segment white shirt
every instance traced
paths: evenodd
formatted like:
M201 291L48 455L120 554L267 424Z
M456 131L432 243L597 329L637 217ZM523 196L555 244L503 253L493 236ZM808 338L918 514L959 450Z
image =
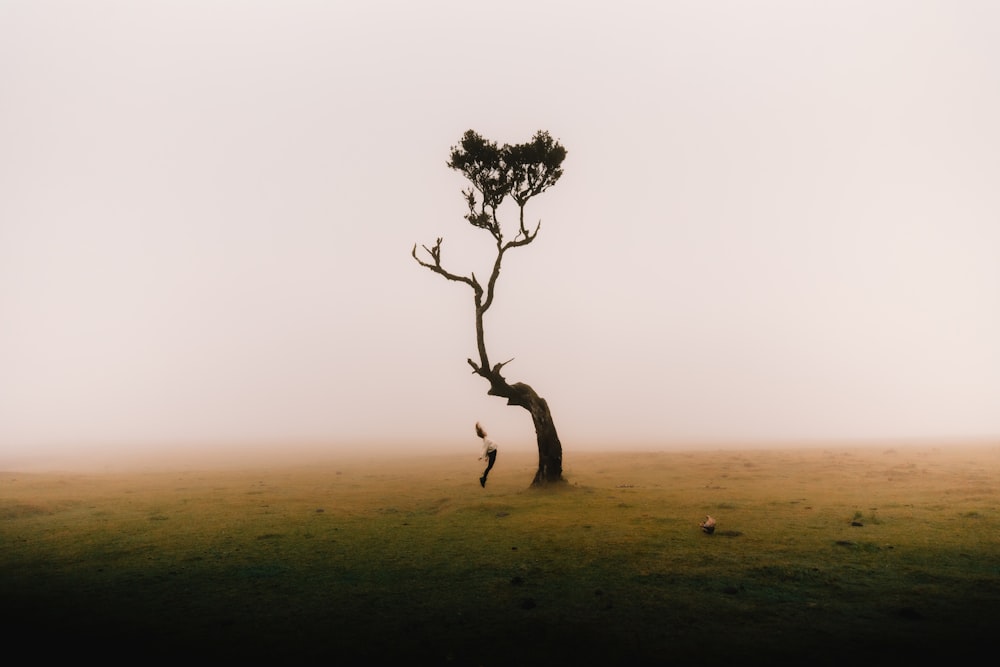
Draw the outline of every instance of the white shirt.
M487 437L485 436L481 439L483 439L483 448L481 456L478 458L482 459L486 457L488 453L497 449L496 444Z

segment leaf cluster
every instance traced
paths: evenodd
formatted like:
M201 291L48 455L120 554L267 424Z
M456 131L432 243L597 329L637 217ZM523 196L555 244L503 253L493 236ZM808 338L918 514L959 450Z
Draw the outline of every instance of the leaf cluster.
M546 131L538 131L530 142L512 145L508 144L501 145L485 139L473 130L467 130L458 146L452 146L448 167L461 172L472 186L462 191L470 211L464 217L474 226L486 229L500 242L502 235L496 213L497 209L508 196L522 209L530 198L543 192L556 183L563 174L562 164L567 154L567 150Z

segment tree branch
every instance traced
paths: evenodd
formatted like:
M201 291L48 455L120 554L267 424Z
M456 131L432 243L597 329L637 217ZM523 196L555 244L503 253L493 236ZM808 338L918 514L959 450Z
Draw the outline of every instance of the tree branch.
M476 280L474 274L470 277L462 276L450 273L442 267L441 260L441 246L444 238L438 238L434 246L429 248L425 245L421 246L426 253L430 255L433 261L432 263L420 259L417 253L417 246L415 243L411 253L417 263L442 276L449 280L466 283L479 295L482 289Z

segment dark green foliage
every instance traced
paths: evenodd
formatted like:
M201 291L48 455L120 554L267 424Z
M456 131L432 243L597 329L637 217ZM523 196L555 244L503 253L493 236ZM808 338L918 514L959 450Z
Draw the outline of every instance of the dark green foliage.
M529 143L499 146L494 142L488 141L472 130L467 130L458 146L452 147L448 166L462 173L473 186L462 191L470 210L465 218L474 226L489 230L502 243L502 235L495 211L508 196L522 208L531 197L538 195L556 183L563 174L562 165L567 153L565 148L552 138L548 132L538 131Z

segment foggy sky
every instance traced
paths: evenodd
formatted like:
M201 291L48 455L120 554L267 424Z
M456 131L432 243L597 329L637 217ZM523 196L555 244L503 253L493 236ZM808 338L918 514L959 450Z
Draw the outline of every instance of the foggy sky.
M462 177L446 167L448 151L468 128L501 143L519 143L546 129L568 149L563 180L528 205L529 223L543 222L536 242L508 254L486 326L487 348L510 382L525 381L549 401L564 447L631 447L674 444L1000 436L1000 40L1000 5L989 2L589 2L54 2L0 2L0 467L31 456L79 456L115 448L291 447L294 442L369 451L444 447L479 452L472 426L479 419L504 448L534 450L530 416L492 396L465 361L476 356L472 291L417 266L409 250L443 236L444 264L453 273L488 275L493 239L463 221Z

